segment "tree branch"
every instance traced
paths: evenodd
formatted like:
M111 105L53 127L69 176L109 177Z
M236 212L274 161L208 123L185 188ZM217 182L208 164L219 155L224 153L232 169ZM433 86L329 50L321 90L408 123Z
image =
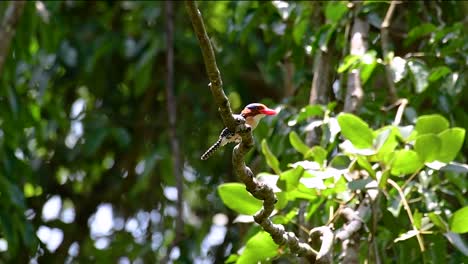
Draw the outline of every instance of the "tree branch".
M290 232L286 232L284 226L279 224L273 224L269 217L273 210L277 200L272 189L267 185L260 182L255 178L251 170L245 165L244 158L247 153L253 146L253 137L250 129L246 129L245 124L239 124L233 118L229 103L223 91L221 77L215 61L215 57L212 46L205 29L201 15L194 1L186 1L186 6L195 31L198 37L208 75L212 84L210 87L213 95L218 106L225 125L232 131L238 132L242 138L242 142L234 147L232 161L234 170L238 176L246 186L246 188L254 197L263 201L263 207L254 217L255 221L267 232L271 235L274 241L279 245L287 244L290 248L292 253L302 256L308 257L313 262L317 253L306 243L300 242L294 233Z
M197 7L196 3L191 0L189 1L185 1L186 8L191 20L194 30L199 41L208 77L210 81L209 86L221 116L223 122L229 130L234 131L237 125L232 113L228 99L224 93L221 75L217 66L214 51L210 40L207 34L201 14Z
M174 17L173 2L169 0L165 0L166 20L166 47L167 51L166 64L167 71L166 78L166 97L169 125L169 136L171 144L173 170L173 174L175 175L177 194L177 215L175 225L175 229L176 231L174 240L168 248L167 254L161 263L166 263L169 259L172 249L183 240L184 232L183 198L183 187L182 164L179 143L176 131L176 102L174 94Z
M2 21L0 27L0 76L3 71L3 67L7 57L8 57L11 41L14 35L16 28L25 5L27 1L11 1L5 13Z
M394 82L393 81L393 72L391 68L389 63L388 58L390 51L391 43L390 45L389 29L390 25L394 12L396 6L399 2L395 1L391 1L391 4L381 25L381 43L384 62L385 60L385 65L386 77L389 88L389 96L392 103L398 100L398 98Z
M354 69L349 73L348 78L347 88L344 109L345 112L350 112L355 113L359 109L362 104L363 98L363 91L361 82L360 77L360 69ZM350 55L364 55L367 49L367 40L368 36L369 26L366 22L361 19L356 15L353 25L352 29L350 51Z

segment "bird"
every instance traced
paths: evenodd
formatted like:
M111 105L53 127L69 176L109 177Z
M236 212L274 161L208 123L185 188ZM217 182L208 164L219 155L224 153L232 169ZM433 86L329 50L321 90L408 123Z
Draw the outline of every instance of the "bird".
M277 111L269 108L263 104L259 103L250 103L241 111L240 116L245 119L245 124L252 129L251 130L255 129L259 122L262 118L268 115L276 115ZM220 134L219 139L201 156L201 160L206 160L217 150L221 147L229 143L240 143L242 139L240 134L231 131L227 128L224 128Z

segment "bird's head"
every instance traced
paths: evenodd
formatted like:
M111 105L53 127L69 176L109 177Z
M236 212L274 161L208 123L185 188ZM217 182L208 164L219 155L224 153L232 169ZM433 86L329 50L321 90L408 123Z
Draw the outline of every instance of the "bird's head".
M253 128L255 128L260 120L265 116L268 115L276 115L277 111L274 110L269 108L263 104L257 103L252 103L248 105L242 110L241 115L246 119L246 123L252 127Z

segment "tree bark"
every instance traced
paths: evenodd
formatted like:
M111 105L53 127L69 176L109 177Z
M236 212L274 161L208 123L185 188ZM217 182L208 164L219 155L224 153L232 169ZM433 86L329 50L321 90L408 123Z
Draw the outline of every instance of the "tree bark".
M11 1L4 15L2 22L0 26L0 77L2 73L4 65L8 56L11 43L12 39L14 35L25 5L27 1Z
M177 215L175 225L175 238L168 248L166 257L162 262L168 261L171 252L174 247L183 240L184 232L183 196L183 177L182 173L183 167L180 151L179 142L177 135L176 120L177 122L176 114L177 110L176 105L176 100L174 94L174 12L174 5L172 1L166 0L165 2L166 24L166 67L167 71L166 76L166 97L169 126L169 138L171 146L173 170L176 182L177 196L177 200L176 204L177 210Z
M360 77L360 69L354 69L349 73L348 78L344 109L345 112L356 113L362 105L363 101L363 91L361 82ZM369 29L368 23L358 17L355 17L352 29L350 51L350 55L364 55L367 50L367 41Z
M390 103L397 102L398 98L395 85L393 81L393 72L390 66L389 55L391 51L391 45L389 33L389 29L394 12L396 7L397 1L391 1L391 4L381 25L381 42L383 57L385 64L386 77L388 88Z

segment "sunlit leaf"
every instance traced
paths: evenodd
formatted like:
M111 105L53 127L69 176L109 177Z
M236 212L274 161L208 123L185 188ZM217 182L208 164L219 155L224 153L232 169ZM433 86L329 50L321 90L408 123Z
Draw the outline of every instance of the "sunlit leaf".
M346 113L341 113L337 118L339 124L341 129L342 135L346 138L351 141L352 144L357 148L371 148L374 137L372 131L369 127L368 124L358 117L352 114Z
M273 170L277 175L280 175L281 173L280 166L279 168L279 163L278 159L274 155L269 148L267 143L265 139L263 139L262 142L262 152L264 155L266 159L267 163Z
M467 233L468 231L468 206L466 206L456 211L453 215L450 222L450 230L456 233Z
M241 254L237 261L237 264L247 264L256 263L261 261L265 261L277 255L279 246L272 239L270 234L264 231L260 231L255 235L248 240L244 250Z
M420 232L416 230L409 230L411 231L407 231L407 232L402 234L397 238L393 241L396 242L403 241L411 238L415 236Z
M296 188L299 182L300 177L301 177L304 170L301 166L298 166L293 169L288 170L281 173L278 182L278 187L285 191L290 191Z
M394 175L404 175L413 173L422 168L423 164L423 163L417 152L410 150L400 150L395 153L395 156L393 162L391 166L391 174Z
M370 163L366 158L362 156L358 156L357 159L358 164L370 174L373 179L376 179L376 176L375 171Z
M406 60L398 56L394 56L390 63L390 67L393 73L393 81L396 83L400 81L407 75Z
M416 93L421 93L425 91L428 86L428 75L429 75L427 67L424 62L423 62L419 60L410 60L412 61L408 61L407 65L410 70L412 74Z
M307 105L306 107L302 108L296 118L288 122L288 126L293 126L306 120L311 117L316 116L322 116L324 113L323 107L319 105Z
M340 65L337 71L339 72L337 73L342 73L344 72L354 65L358 65L358 63L357 63L361 57L362 56L356 55L347 55L344 59L343 63Z
M438 114L433 114L435 115L427 115L421 116L417 119L415 129L415 130L419 136L420 135L431 133L437 134L445 130L449 127L449 123L447 119L444 117Z
M326 160L328 154L326 150L320 146L315 146L307 152L305 156L307 158L312 157L316 162L322 166L323 166Z
M229 208L235 211L240 214L251 215L255 214L262 206L262 202L251 195L246 189L245 185L238 183L226 183L218 186L218 192L224 204Z
M450 243L466 256L468 256L468 247L466 243L459 233L447 232L443 234L444 235Z
M400 136L399 130L397 128L393 127L386 127L375 131L376 136L374 141L373 143L374 147L377 151L377 155L378 159L379 160L383 161L386 155L389 153L393 152L398 145L399 145L398 136Z
M461 148L463 144L465 136L465 130L461 128L452 128L443 131L437 135L441 140L441 146L439 154L436 159L445 162L449 162L454 160Z
M435 160L439 154L439 153L441 146L441 140L437 135L433 134L424 134L422 135L417 137L416 140L414 147L415 150L423 161L426 162L431 162Z
M309 151L309 147L301 140L298 134L294 131L292 131L289 135L289 140L291 144L296 150L304 155Z
M368 80L372 74L374 70L377 65L377 58L376 60L377 53L375 50L371 50L367 52L361 57L360 64L360 69L361 69L360 73L360 77L363 84L365 84Z

